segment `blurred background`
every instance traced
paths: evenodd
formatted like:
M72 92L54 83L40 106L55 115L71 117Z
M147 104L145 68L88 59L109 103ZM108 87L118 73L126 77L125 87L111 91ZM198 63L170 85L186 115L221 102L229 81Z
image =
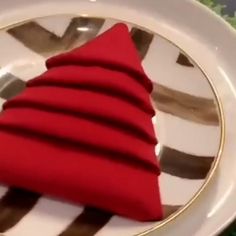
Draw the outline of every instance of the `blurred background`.
M234 27L236 28L236 0L197 0L207 6L220 15Z
M224 5L223 14L226 14L230 16L235 16L236 8L236 0L199 0L199 1L208 6L214 8L212 7L217 7L217 4L219 7L219 4Z
M236 0L217 0L217 2L221 4L225 4L225 8L223 9L223 13L233 17L234 15L235 17L236 7Z

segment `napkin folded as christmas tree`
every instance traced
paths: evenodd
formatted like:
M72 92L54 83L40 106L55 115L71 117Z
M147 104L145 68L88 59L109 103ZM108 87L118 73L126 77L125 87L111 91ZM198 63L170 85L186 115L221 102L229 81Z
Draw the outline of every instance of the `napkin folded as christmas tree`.
M46 63L48 71L27 83L27 88L22 94L4 103L4 110L0 116L0 182L9 185L23 188L78 203L99 208L124 216L143 221L158 220L162 219L162 212L158 182L160 171L155 152L156 139L151 119L155 113L150 102L150 93L152 89L152 84L142 68L139 56L132 41L127 27L123 24L118 24L109 30L83 46L72 51L50 58Z

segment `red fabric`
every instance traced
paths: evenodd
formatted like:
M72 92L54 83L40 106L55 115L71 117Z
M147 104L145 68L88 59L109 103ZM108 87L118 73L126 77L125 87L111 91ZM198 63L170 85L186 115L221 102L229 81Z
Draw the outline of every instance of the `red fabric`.
M113 154L117 154L121 156L125 155L128 158L132 158L138 161L144 162L149 166L159 172L154 151L155 145L147 143L135 135L127 133L113 127L110 127L103 124L79 117L69 116L66 114L62 114L29 108L13 108L6 111L0 118L0 125L3 127L12 129L23 130L27 132L62 140L73 143L76 145L81 145L99 150L104 150L109 153ZM126 145L131 144L133 145Z
M41 87L31 87L27 89L19 96L5 103L4 109L12 107L38 107L38 108L42 107L71 114L75 116L84 115L84 118L88 116L95 119L100 119L100 121L107 124L111 123L111 125L115 124L121 128L124 127L127 131L134 132L139 138L151 143L156 144L156 139L153 135L153 126L150 120L153 116L151 114L147 114L136 106L125 100L112 96L94 91L56 87L39 86ZM134 116L134 120L130 118Z
M77 88L93 90L98 91L105 92L113 96L128 100L132 103L137 106L141 109L153 115L154 115L153 109L150 103L150 99L147 95L143 86L135 81L133 77L128 74L118 71L111 70L96 66L86 67L78 65L67 65L50 69L40 76L32 80L27 83L28 87L37 86L56 86ZM110 77L112 72L112 78Z
M1 141L0 172L1 181L11 185L31 189L41 193L50 194L66 199L92 206L101 208L129 217L139 220L157 220L162 217L157 179L155 174L142 168L137 168L105 157L96 153L83 152L75 147L67 147L63 142L58 145L53 145L49 142L42 140L38 140L31 137L21 135L17 136L12 133L0 132Z
M102 35L78 49L52 58L47 61L48 71L27 84L27 89L20 95L4 104L4 110L0 116L0 181L9 185L20 187L87 205L104 209L111 212L138 220L146 221L162 219L162 212L158 181L160 170L155 154L156 139L151 119L154 113L150 100L151 83L143 71L138 54L132 42L126 26L122 24L118 24Z
M89 42L81 47L74 50L68 53L61 54L50 59L46 62L47 68L51 68L56 67L60 65L78 65L78 64L86 66L98 66L106 68L110 70L116 70L124 72L128 74L135 75L133 78L139 83L143 84L143 85L150 93L152 89L152 84L151 82L144 72L140 62L140 58L132 41L129 35L127 26L123 24L117 24L116 27L111 29L106 32L106 36L104 38L104 34L100 35L96 39Z

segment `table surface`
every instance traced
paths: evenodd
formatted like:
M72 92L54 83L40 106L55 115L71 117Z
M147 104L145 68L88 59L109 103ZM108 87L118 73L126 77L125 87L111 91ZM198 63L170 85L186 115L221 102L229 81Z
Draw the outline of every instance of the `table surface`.
M236 0L197 0L199 1L205 5L210 8L218 14L220 15L236 29ZM236 236L236 221L235 221L221 234L218 236Z

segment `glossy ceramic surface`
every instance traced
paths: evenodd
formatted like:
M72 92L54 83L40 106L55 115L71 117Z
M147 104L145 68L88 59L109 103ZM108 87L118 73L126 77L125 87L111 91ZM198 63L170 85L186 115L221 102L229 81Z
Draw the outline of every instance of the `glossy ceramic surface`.
M230 66L230 61L225 59L233 54L225 52L235 36L218 20L208 12L188 1L172 5L166 1L148 1L144 3L132 1L124 2L122 7L115 5L120 1L104 1L69 1L65 6L63 1L48 4L44 3L30 4L25 1L21 1L22 11L14 11L14 5L2 3L3 10L7 9L2 16L2 26L10 26L7 33L1 33L2 42L12 47L2 47L4 58L7 62L3 63L2 76L11 92L11 82L18 81L17 91L21 90L22 83L20 81L28 79L44 70L43 65L45 58L51 55L50 51L57 53L65 49L60 41L65 32L59 26L63 26L67 29L70 22L66 17L40 18L36 23L42 28L47 28L45 35L50 38L51 32L56 36L58 43L37 45L31 45L40 38L36 33L32 34L32 29L27 28L27 23L11 27L10 24L33 18L33 12L39 16L66 13L93 16L102 16L106 19L114 18L130 22L150 30L145 34L149 37L140 37L137 29L133 32L134 38L141 47L141 55L146 51L142 48L150 38L150 32L156 32L176 44L196 61L210 78L222 103L226 123L225 136L225 143L219 172L215 178L218 182L210 185L192 205L185 212L162 228L157 230L153 235L159 232L160 235L182 235L187 232L191 235L211 235L220 227L214 223L221 219L228 219L233 214L220 207L227 202L222 200L219 204L224 188L226 188L227 195L223 199L229 198L235 186L228 183L232 173L228 167L227 181L220 174L230 160L232 170L233 162L230 158L233 153L230 135L235 135L232 122L234 114L231 108L234 102L233 92L229 89L234 89L233 80L230 79L230 75L234 75L234 70ZM176 47L159 36L154 36L148 46L150 53L145 54L143 64L148 74L156 83L153 97L156 101L158 111L156 119L157 129L159 135L161 155L161 162L169 152L173 156L180 156L172 153L176 150L189 154L193 159L195 155L205 157L216 156L219 148L220 139L219 118L214 103L214 94L206 79L199 68ZM63 214L57 216L52 213L44 215L44 217L49 215L52 220L50 226L41 220L39 212L43 214L42 209L49 209L49 205L57 204L55 209L63 209L68 206L57 207L58 202L43 198L37 204L33 201L32 207L36 214L29 214L18 224L6 233L6 235L18 235L22 232L26 235L30 235L38 223L42 223L42 228L53 230L47 235L56 235L65 230L60 223L60 231L53 232L59 223L58 216L62 221L66 217L65 229L74 220L79 213L78 208L71 207L68 211L69 217L64 214L67 210L61 210ZM163 175L170 175L162 178L163 199L175 206L185 205L197 191L202 183L198 184L192 182L194 178L180 176L174 181L170 181L176 174L167 169ZM142 224L125 220L114 216L96 235L133 235L157 225L158 224ZM213 32L227 30L229 45L224 45L223 41L216 42ZM202 19L208 19L208 26L220 25L209 33L204 27L198 27L196 16L202 16ZM89 33L85 34L83 26L77 26L78 30L83 32L84 37L79 43L92 37ZM182 21L179 16L179 10L190 19L187 23ZM168 187L179 183L177 194L181 197L173 196L174 188ZM212 223L201 223L205 216ZM174 165L170 162L163 162L163 170L167 165ZM205 108L205 114L201 109L207 104L214 104ZM10 51L14 52L14 58L9 59ZM12 193L22 195L25 199L24 193L16 191ZM8 98L10 92L5 92L4 99ZM189 194L189 186L196 188ZM170 202L174 200L183 202L180 204ZM186 179L191 182L187 185L183 185ZM138 14L135 10L140 9L143 14ZM230 121L232 129L226 129ZM29 51L30 56L24 54L26 49ZM9 44L10 39L18 42ZM161 64L159 72L157 68L157 64ZM14 50L15 45L22 46ZM183 194L189 195L183 200ZM26 28L25 33L22 33L22 28ZM195 222L189 221L194 216ZM190 95L193 97L185 97L181 95ZM112 10L111 2L116 11ZM191 112L186 112L190 106ZM218 59L216 54L221 52ZM221 210L222 214L215 215ZM197 102L191 98L198 98ZM228 159L224 158L226 152ZM178 79L173 81L173 76ZM185 226L188 221L190 226ZM99 31L105 26L105 22ZM3 188L3 194L7 189ZM132 31L134 27L130 24ZM90 215L97 214L89 212ZM178 14L174 13L178 9ZM178 120L178 124L173 120ZM165 198L169 194L169 199ZM221 51L222 46L225 50Z
M156 148L157 156L160 160L161 168L160 187L165 219L187 204L200 190L211 171L212 166L218 157L219 146L222 141L221 134L221 122L217 100L208 80L198 66L176 46L166 39L147 30L139 28L129 23L130 33L142 59L144 68L154 84L152 99L157 111L153 121L159 142ZM2 57L0 62L2 69L1 79L2 83L0 97L7 100L20 93L24 88L25 81L36 76L45 70L44 62L49 57L79 46L110 28L119 21L111 19L59 15L35 19L10 27L0 33L0 42L3 46L1 50L6 57ZM36 199L34 205L30 205L28 212L21 216L22 220L35 215L34 209L38 207ZM26 233L18 230L19 221L13 228L5 229L7 235L14 231L20 234ZM105 235L109 222L100 226L99 234ZM94 222L89 218L86 223L93 229ZM97 221L106 213L97 212ZM9 188L5 196L9 195L15 189ZM114 215L111 220L119 222L121 221ZM26 199L30 193L24 192ZM61 207L62 213L67 207ZM41 219L45 214L42 210ZM52 217L58 217L57 213ZM134 231L131 235L140 231ZM32 227L29 223L28 227Z

